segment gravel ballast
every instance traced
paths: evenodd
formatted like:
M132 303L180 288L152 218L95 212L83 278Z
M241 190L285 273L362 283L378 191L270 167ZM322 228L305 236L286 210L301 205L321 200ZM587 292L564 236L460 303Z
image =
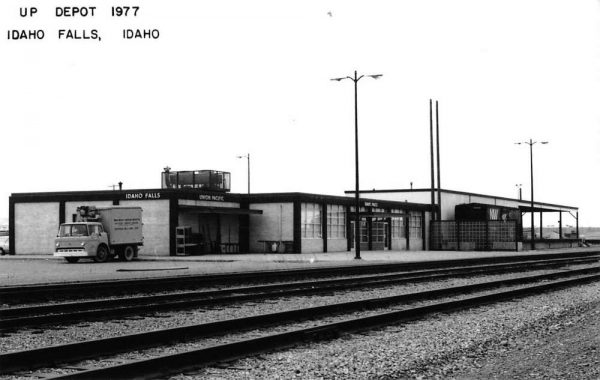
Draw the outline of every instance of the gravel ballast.
M270 313L286 310L298 309L325 305L333 303L355 301L363 299L383 297L440 288L458 286L482 282L553 272L554 271L531 271L533 272L449 279L427 283L423 282L389 286L349 290L331 293L294 297L287 297L213 307L166 312L152 313L152 316L140 316L104 321L88 321L62 326L50 326L26 329L12 332L6 332L0 342L0 351L8 352L83 341L183 326L192 324L205 323L247 316Z
M292 378L313 379L384 379L405 378L424 379L435 378L480 379L484 378L507 379L598 379L600 359L600 284L594 283L506 302L450 313L440 313L428 318L361 334L348 335L336 340L312 343L288 350L263 355L176 376L172 379L288 379Z

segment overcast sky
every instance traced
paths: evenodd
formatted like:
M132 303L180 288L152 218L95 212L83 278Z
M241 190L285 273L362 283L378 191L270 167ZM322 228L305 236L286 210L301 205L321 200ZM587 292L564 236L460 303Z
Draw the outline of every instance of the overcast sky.
M0 102L1 148L0 219L8 217L8 195L20 192L106 190L121 180L125 189L160 188L160 173L167 164L174 170L212 169L232 172L232 192L246 192L246 161L235 157L250 152L252 192L294 191L340 195L354 187L354 97L352 81L331 82L329 78L358 74L384 74L380 80L365 78L359 82L359 118L361 189L418 188L429 187L429 98L440 101L442 188L517 198L517 184L523 184L523 197L529 199L529 147L513 144L520 140L549 141L548 145L534 145L535 200L580 207L580 226L600 226L598 195L600 156L600 0L347 1L139 1L138 17L112 18L106 1L71 0L68 5L97 6L94 18L55 18L55 7L67 4L63 1L31 1L3 0L0 4ZM58 41L58 29L98 30L102 41ZM160 39L131 41L122 39L122 28L157 28ZM8 29L45 29L44 41L7 40ZM38 13L32 18L19 17L20 6L38 6ZM558 216L547 216L543 224L557 224ZM573 219L564 215L564 224L575 224Z

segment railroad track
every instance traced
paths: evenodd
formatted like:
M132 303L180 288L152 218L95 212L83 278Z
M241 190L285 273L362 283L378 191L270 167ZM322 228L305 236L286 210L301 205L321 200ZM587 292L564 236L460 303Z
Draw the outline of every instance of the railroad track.
M85 320L113 319L129 315L169 311L247 301L256 301L261 299L315 294L360 288L375 287L440 280L453 277L496 274L516 271L549 269L571 265L595 263L599 260L597 256L579 258L540 260L514 263L457 267L449 269L435 269L396 273L348 277L325 280L303 281L265 285L240 287L211 291L200 291L159 295L64 303L24 307L0 308L0 330L15 329L27 326L53 325Z
M267 281L289 281L295 278L299 279L406 271L447 268L459 266L469 266L555 259L584 258L597 257L600 253L597 249L573 253L558 253L533 255L525 255L469 259L403 263L370 264L270 271L261 271L206 275L187 275L168 277L135 279L130 280L91 281L13 286L0 287L0 299L4 304L21 303L29 301L61 299L67 297L75 297L79 299L83 297L109 295L138 292L145 293L172 289L199 288L218 285L222 286L243 283L263 283Z
M113 364L120 359L110 358L111 365L90 369L78 364L62 364L62 371L73 371L58 377L68 379L147 378L164 376L200 367L212 363L297 344L301 342L334 337L344 333L349 333L423 317L435 312L455 310L522 296L529 294L600 280L600 267L573 270L563 270L548 274L506 279L453 287L446 287L420 292L292 310L130 335L9 353L0 355L0 373L19 376L21 371L44 367L56 368L54 363L74 363L90 358L99 359L123 352L128 352L190 340L205 340L217 336L227 336L227 343L217 343L199 348L167 355L157 355L153 358L129 361ZM261 332L234 337L230 335L261 328ZM297 327L298 321L310 321L310 326ZM287 331L271 333L275 325Z

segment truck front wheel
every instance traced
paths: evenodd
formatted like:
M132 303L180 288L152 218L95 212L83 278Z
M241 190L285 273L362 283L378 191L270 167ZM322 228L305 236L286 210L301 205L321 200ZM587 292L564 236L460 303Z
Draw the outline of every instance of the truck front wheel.
M135 255L136 251L134 246L128 245L121 250L119 254L119 258L123 261L132 261Z
M94 261L98 263L106 262L108 258L109 254L108 249L105 245L100 245L97 250L96 256L94 257Z

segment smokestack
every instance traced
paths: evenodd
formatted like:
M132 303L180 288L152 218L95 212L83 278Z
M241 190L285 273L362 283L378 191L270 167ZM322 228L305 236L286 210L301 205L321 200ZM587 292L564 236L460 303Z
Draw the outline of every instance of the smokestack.
M121 182L118 182L120 192L122 189L123 182L119 181Z

